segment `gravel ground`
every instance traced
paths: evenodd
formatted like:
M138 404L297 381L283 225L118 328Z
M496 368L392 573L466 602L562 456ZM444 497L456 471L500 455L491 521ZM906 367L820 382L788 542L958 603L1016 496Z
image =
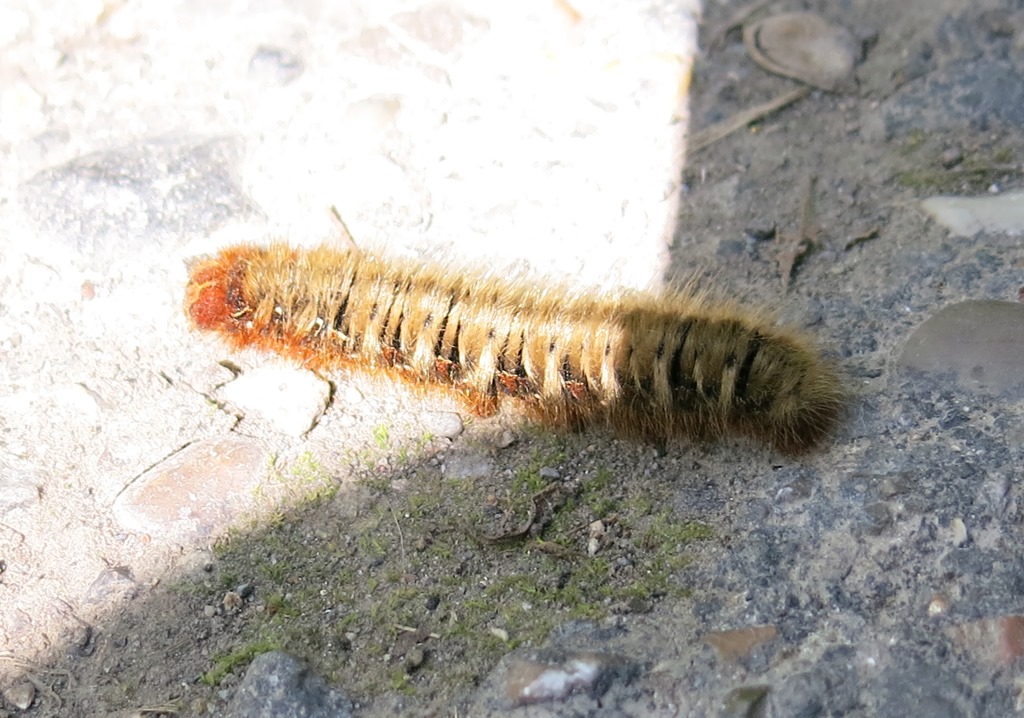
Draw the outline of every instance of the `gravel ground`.
M1019 190L1024 172L1024 5L1017 0L771 3L755 17L805 9L849 30L863 56L852 79L830 92L817 90L685 157L683 138L798 87L754 64L729 20L751 3L686 3L488 5L316 3L285 5L96 3L38 8L18 1L0 9L0 258L0 716L172 715L723 716L1009 716L1024 707L1019 671L1024 648L1021 457L1024 434L1024 227ZM190 331L180 309L186 261L226 242L285 237L298 244L340 240L334 208L360 247L604 288L697 283L717 296L768 309L815 338L840 370L851 399L840 427L820 450L794 460L742 441L657 447L618 440L599 430L555 436L509 413L479 420L444 395L412 396L400 386L346 375L318 377L249 353L235 354ZM982 222L959 224L927 197L986 196Z

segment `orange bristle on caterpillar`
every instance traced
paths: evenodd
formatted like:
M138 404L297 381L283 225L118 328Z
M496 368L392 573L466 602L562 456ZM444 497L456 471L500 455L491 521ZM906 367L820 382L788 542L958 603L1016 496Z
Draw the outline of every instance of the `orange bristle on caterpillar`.
M518 400L535 420L548 425L572 427L609 424L622 435L660 440L679 436L702 440L734 434L762 439L784 453L801 453L816 445L832 430L844 402L836 373L798 333L768 323L756 313L682 292L657 295L630 293L611 298L470 273L447 272L443 267L329 248L297 249L279 243L266 247L239 244L191 266L185 309L194 327L217 332L235 349L249 347L274 352L315 370L346 368L379 371L417 383L448 387L479 413L492 412L502 397Z

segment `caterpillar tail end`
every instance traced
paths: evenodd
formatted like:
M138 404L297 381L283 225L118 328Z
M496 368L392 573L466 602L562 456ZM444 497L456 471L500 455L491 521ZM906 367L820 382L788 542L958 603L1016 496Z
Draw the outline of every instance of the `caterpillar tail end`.
M783 413L783 418L768 423L768 431L759 437L768 441L782 454L790 456L804 455L821 446L834 431L846 407L846 397L836 376L830 369L822 369L808 384L799 406Z

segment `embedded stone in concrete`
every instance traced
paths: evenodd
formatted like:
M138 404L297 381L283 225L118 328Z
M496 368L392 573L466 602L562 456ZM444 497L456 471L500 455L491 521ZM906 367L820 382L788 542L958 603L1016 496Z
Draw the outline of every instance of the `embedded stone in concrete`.
M311 372L287 366L268 365L251 370L225 386L221 395L246 414L252 414L267 421L274 429L290 436L298 437L309 431L321 417L327 405L330 394L330 385Z
M982 232L1002 233L1017 236L1024 234L1024 192L1007 192L1002 194L976 197L946 196L935 196L922 201L922 209L940 224L948 228L953 235L963 237L972 237Z
M238 436L229 436L196 442L152 468L127 487L114 501L113 510L118 521L128 530L183 541L197 540L218 534L239 517L251 514L256 507L255 490L263 478L267 462L265 452L256 441Z
M505 679L506 694L513 705L521 706L563 700L575 694L586 694L597 698L605 693L613 683L618 681L627 683L633 679L637 672L637 665L617 655L588 651L565 653L548 649L533 656L510 661Z
M924 322L907 340L899 360L902 366L937 374L954 373L961 385L975 391L998 394L1024 386L1024 304L998 301L975 301L971 300L944 308Z
M188 237L206 235L233 220L262 214L242 190L237 171L242 145L238 138L169 135L85 155L42 171L20 186L19 197L22 208L48 236L73 249L92 265L130 255L147 246L178 247Z

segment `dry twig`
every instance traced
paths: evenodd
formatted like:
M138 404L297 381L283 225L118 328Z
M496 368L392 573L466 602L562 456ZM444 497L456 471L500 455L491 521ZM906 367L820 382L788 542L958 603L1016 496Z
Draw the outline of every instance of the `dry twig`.
M692 155L751 123L756 121L805 97L814 89L804 86L782 94L771 100L742 111L723 121L701 130L690 136L687 143L688 153Z
M794 269L801 260L817 246L820 228L814 221L814 204L813 199L816 177L811 175L807 179L802 197L798 227L795 233L783 233L781 238L784 241L778 263L784 290L788 290Z

